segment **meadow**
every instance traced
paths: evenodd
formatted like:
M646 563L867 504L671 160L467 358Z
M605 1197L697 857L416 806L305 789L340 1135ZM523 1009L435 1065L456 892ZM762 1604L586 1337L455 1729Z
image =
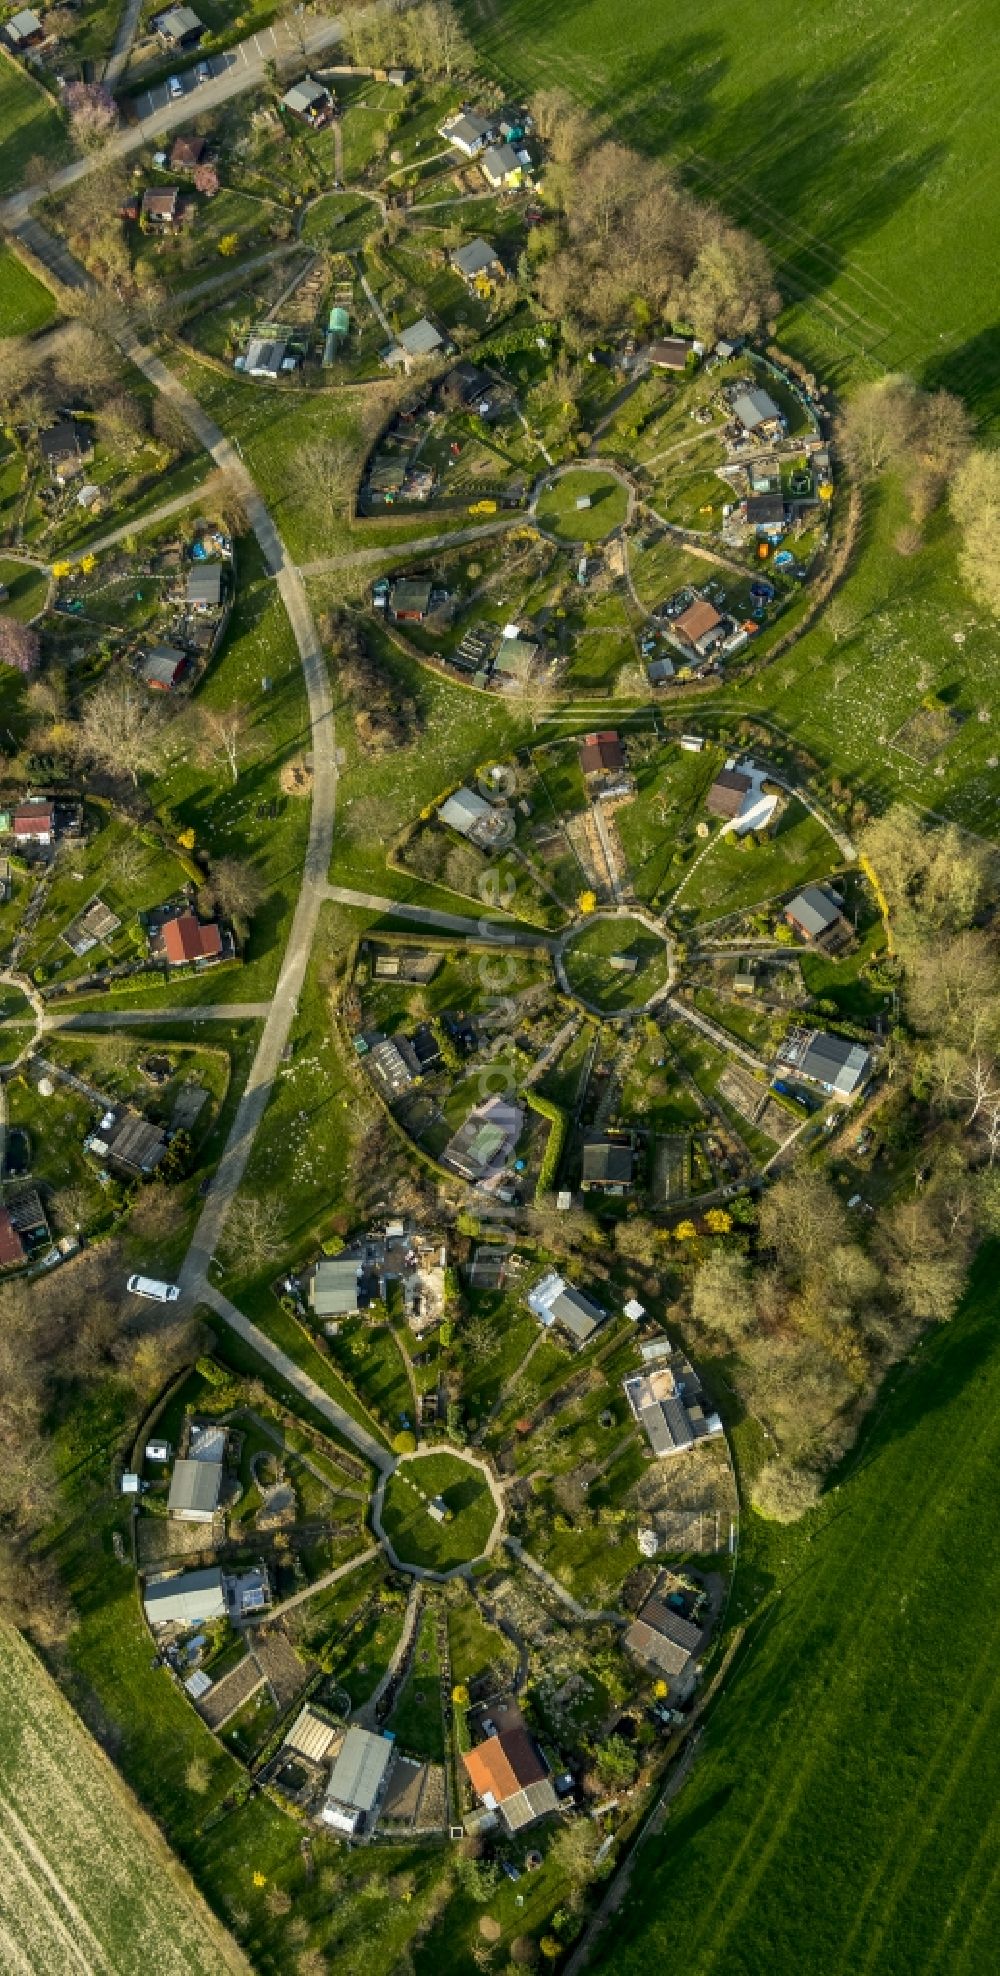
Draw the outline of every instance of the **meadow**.
M26 165L36 157L49 165L61 162L69 155L70 148L62 118L53 101L42 87L34 82L4 50L0 50L0 194L14 190L22 183Z
M750 1622L750 1651L713 1712L699 1759L661 1837L650 1842L617 1925L612 1965L620 1976L648 1969L683 1934L686 1968L697 1976L775 1976L820 1969L829 1976L970 1976L992 1965L1000 1908L1000 1839L993 1814L1000 1775L1000 1695L992 1636L1000 1584L1000 1545L991 1503L1000 1443L1000 1357L995 1346L994 1252L976 1268L964 1307L895 1377L879 1418L837 1486L804 1524L788 1531L749 1520L735 1616Z

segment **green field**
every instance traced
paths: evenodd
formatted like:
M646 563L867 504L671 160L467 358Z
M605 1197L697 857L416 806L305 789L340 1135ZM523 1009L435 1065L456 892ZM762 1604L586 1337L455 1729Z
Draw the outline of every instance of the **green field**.
M45 326L56 314L55 304L50 293L16 257L12 252L5 250L0 253L0 337L29 334Z
M0 194L14 190L22 183L26 165L35 157L49 164L63 160L70 152L61 116L46 91L32 81L6 51L0 51ZM0 301L0 329L5 303ZM9 327L2 333L14 333Z
M570 987L589 1005L605 1013L642 1006L666 983L669 973L669 956L666 944L639 919L600 917L573 935L564 952L564 963ZM612 956L634 956L639 960L635 973L619 971L611 966Z
M875 366L906 370L964 393L982 415L998 415L997 325L1000 281L987 227L977 223L1000 196L1000 154L991 138L997 59L991 0L970 0L959 21L924 1L888 0L877 14L842 1L805 17L791 0L750 0L738 9L716 0L691 8L641 8L624 25L616 0L571 0L541 10L530 0L489 8L467 1L465 13L483 59L511 89L566 86L639 149L678 159L692 188L715 199L769 242L789 306L781 326L782 341L837 378Z
M582 468L562 475L540 495L537 510L537 519L540 527L570 541L593 541L602 539L624 523L628 504L626 490L614 477L600 470ZM592 504L586 509L577 509L577 502L585 499Z
M382 1516L384 1528L400 1559L440 1572L481 1556L496 1521L496 1509L490 1489L479 1467L449 1453L437 1453L404 1461L391 1476L386 1488ZM428 1502L440 1495L449 1519L439 1523L429 1515Z
M1000 1693L994 1649L995 1614L1000 1593L1000 1546L991 1501L1000 1448L1000 1360L995 1333L995 1253L981 1259L962 1313L918 1353L914 1367L897 1378L888 1405L838 1490L805 1525L790 1533L752 1526L742 1585L753 1649L718 1705L690 1781L673 1807L664 1836L648 1845L617 1932L612 1965L625 1976L654 1967L683 1933L686 1968L695 1976L945 1976L975 1976L993 1966L1000 1913L1000 1842L994 1812L1000 1773Z

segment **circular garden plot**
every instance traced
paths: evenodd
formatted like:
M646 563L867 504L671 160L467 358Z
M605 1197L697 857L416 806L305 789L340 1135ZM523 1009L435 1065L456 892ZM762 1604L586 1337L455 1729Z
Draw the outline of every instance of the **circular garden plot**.
M628 489L607 470L580 468L561 474L540 493L536 509L536 517L539 527L565 540L587 542L602 539L621 526L627 518L629 503Z
M417 1566L438 1573L447 1573L474 1561L485 1552L502 1513L483 1468L457 1454L437 1451L403 1458L387 1480L376 1522L400 1564Z
M670 951L666 940L650 923L626 913L595 917L571 932L564 942L561 957L568 987L586 1006L605 1016L642 1008L669 983L671 968Z

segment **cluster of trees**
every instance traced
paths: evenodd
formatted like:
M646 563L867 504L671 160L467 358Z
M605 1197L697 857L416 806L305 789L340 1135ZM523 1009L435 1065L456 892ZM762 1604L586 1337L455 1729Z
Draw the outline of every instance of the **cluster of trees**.
M972 421L961 399L944 390L928 393L903 374L890 374L859 389L845 407L839 436L845 454L858 477L870 482L889 470L903 477L910 509L910 522L899 531L895 542L900 554L914 554L922 544L922 530L931 513L938 507L950 484L960 485L972 442Z
M969 453L956 473L951 489L951 509L961 531L960 572L968 587L995 617L1000 614L1000 451L977 449Z
M188 1327L159 1312L144 1312L138 1330L125 1330L120 1302L126 1264L118 1243L108 1243L83 1255L60 1283L59 1298L53 1299L50 1286L18 1279L0 1286L0 1589L3 1615L28 1630L43 1646L58 1644L73 1621L49 1544L41 1541L58 1510L58 1479L48 1427L65 1389L106 1383L110 1372L129 1380L141 1398L148 1398L190 1351Z
M127 466L144 448L154 442L164 468L187 447L187 433L170 401L157 397L150 403L131 392L125 366L107 337L86 320L73 320L37 344L28 338L11 338L0 341L0 419L21 432L28 444L68 406L92 418L95 436Z
M474 67L474 52L452 0L421 0L417 6L407 6L407 0L391 0L379 9L366 7L350 18L347 39L352 59L360 66L383 67L397 66L410 67L427 76L442 76L449 79Z
M615 327L630 310L640 330L659 323L683 322L707 342L721 335L757 334L781 307L767 250L753 236L731 224L715 206L698 201L680 186L668 167L613 141L594 141L593 124L563 91L546 89L532 100L532 113L550 159L544 187L557 216L533 234L528 252L541 305L560 321L585 331Z
M400 692L399 680L382 666L358 623L342 613L327 612L320 622L321 635L335 662L340 685L353 703L353 723L358 740L368 758L378 761L398 748L410 745L420 731L422 723L416 700Z
M691 1313L703 1348L733 1355L737 1385L750 1405L777 1431L782 1456L768 1464L754 1484L754 1502L768 1516L790 1520L816 1501L825 1469L850 1443L864 1402L884 1369L907 1351L926 1324L948 1321L958 1305L975 1248L1000 1226L1000 965L987 919L992 910L995 870L989 849L951 826L928 828L915 813L899 805L868 825L861 842L886 895L893 927L903 1024L896 1041L896 1080L876 1127L903 1176L890 1201L873 1216L851 1215L827 1170L803 1161L761 1197L753 1256L732 1245L709 1255L692 1286Z

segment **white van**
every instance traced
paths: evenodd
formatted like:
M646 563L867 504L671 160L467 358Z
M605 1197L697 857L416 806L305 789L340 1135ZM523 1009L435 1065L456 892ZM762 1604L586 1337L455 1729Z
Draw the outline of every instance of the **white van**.
M127 1280L127 1291L147 1299L167 1303L179 1300L182 1291L178 1285L134 1273Z

